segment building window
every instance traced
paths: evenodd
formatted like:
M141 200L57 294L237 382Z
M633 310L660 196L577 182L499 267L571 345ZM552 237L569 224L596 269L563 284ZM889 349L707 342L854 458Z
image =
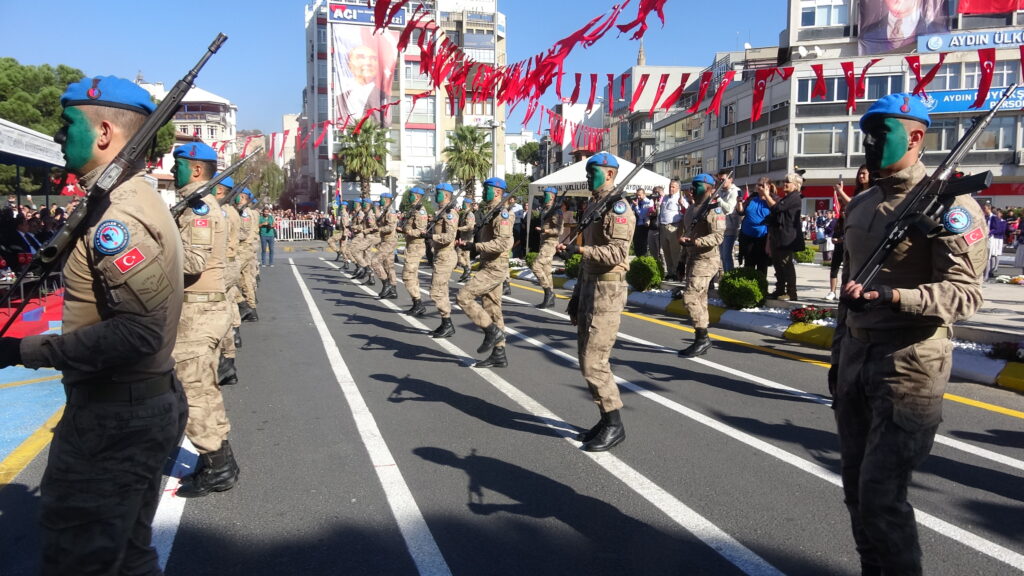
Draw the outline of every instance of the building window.
M216 139L218 136L218 127L210 124L207 128L207 137L210 139Z
M956 90L960 89L960 75L961 63L952 63L941 66L930 84L928 88L932 90Z
M408 129L404 132L406 137L404 144L406 156L423 157L434 157L436 153L435 138L435 132L432 130L424 130Z
M1004 88L1016 82L1017 76L1017 62L995 62L991 89ZM980 81L980 68L979 63L975 62L965 64L964 75L964 89L977 89Z
M429 165L424 166L411 166L409 167L411 179L420 182L434 182L434 167Z
M319 113L326 114L328 110L328 96L325 94L317 94L317 108Z
M994 117L991 122L986 128L979 138L975 148L977 150L1000 150L1013 149L1015 144L1016 119L1012 116ZM965 130L969 129L973 122L973 119L963 119L963 125Z
M327 60L317 60L317 77L320 79L327 79Z
M749 163L749 144L744 143L740 145L736 148L737 152L737 165L745 165Z
M926 151L949 151L957 141L957 125L958 123L956 119L943 119L939 120L933 120L930 127L925 135L925 142L924 147Z
M811 95L816 78L803 78L798 81L798 103L805 103L846 102L848 93L847 85L844 77L825 77L826 93L824 97L811 99ZM864 96L858 100L868 100L872 101L888 94L902 92L904 83L902 75L886 75L884 76L870 76L866 78ZM934 90L934 84L930 87Z
M467 57L477 62L486 63L495 63L495 49L464 48L463 51Z
M801 0L801 26L807 27L846 26L849 22L849 9L848 0Z
M752 140L754 155L754 162L763 162L767 160L768 140L768 131L753 134Z
M413 109L413 98L410 96L404 96L403 108L408 116L407 123L420 124L434 124L436 121L436 113L435 96L431 95L420 99Z
M773 129L770 134L771 156L773 158L786 158L788 153L788 131L785 127L780 129Z
M722 157L722 167L727 168L731 167L735 165L736 153L736 148L728 148L723 150Z
M846 147L846 141L847 123L839 124L805 124L797 125L797 155L832 155L845 153Z

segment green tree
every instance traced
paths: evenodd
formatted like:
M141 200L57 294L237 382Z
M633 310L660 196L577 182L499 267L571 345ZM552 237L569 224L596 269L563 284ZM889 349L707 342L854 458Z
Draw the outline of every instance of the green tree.
M234 175L233 180L239 183L248 178L245 187L249 188L258 199L269 198L271 204L277 204L285 189L285 179L283 170L270 158L264 153L259 153L239 169ZM240 159L240 155L234 155L231 162L234 163Z
M450 178L457 180L465 191L474 190L477 180L485 178L492 164L492 158L493 150L485 132L474 126L461 125L456 127L449 139L449 144L442 152L446 158L446 172Z
M341 151L338 157L337 169L339 173L343 173L346 180L360 180L360 196L367 199L370 195L371 182L375 179L385 176L387 172L384 161L393 140L389 138L387 129L367 121L362 127L359 133L355 133L355 126L348 130L341 139Z
M508 186L508 192L513 193L519 201L521 205L525 206L529 191L527 186L530 181L528 177L524 174L518 173L505 174L506 185Z
M540 148L538 143L531 141L516 149L515 153L517 160L528 165L535 166L539 164L540 160Z

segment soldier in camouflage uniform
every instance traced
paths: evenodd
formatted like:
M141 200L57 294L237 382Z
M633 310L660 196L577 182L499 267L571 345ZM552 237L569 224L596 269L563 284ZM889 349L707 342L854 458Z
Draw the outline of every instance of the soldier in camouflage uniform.
M922 575L921 552L914 513L906 498L913 470L928 456L942 415L942 402L952 363L951 324L971 316L982 305L981 276L985 267L987 228L977 201L969 195L957 196L943 218L937 234L926 235L912 225L908 237L895 248L871 285L864 286L851 280L851 271L860 270L886 235L908 193L927 175L920 159L930 118L922 101L916 96L898 93L883 97L870 107L861 120L867 166L877 177L874 186L852 198L845 211L843 284L829 380L840 443L844 494L864 575Z
M377 219L377 227L380 238L378 246L378 251L373 261L377 275L381 278L382 287L377 299L397 299L397 280L395 270L394 254L397 247L397 228L399 220L399 212L394 208L392 193L381 193L381 200L383 204L380 214Z
M62 271L65 284L62 333L0 338L0 367L22 364L27 368L51 367L61 371L68 402L54 433L40 487L42 574L161 574L156 551L151 547L152 523L159 501L163 464L180 441L187 417L187 402L173 372L172 352L183 290L181 245L174 222L159 194L145 179L141 166L109 193L109 204L99 209L85 231L69 245ZM77 174L88 191L155 108L148 94L131 81L109 77L88 78L69 86L61 98L63 126L54 138L63 150L68 171ZM7 537L14 538L16 528L11 527Z
M348 222L347 221L347 201L342 201L338 207L337 224L327 241L328 249L336 253L335 262L341 260L343 253L343 248L346 238ZM347 260L343 268L347 270Z
M227 242L225 276L226 288L226 297L229 304L228 308L231 315L231 327L221 340L218 370L218 382L220 386L237 384L237 372L235 364L237 353L236 344L241 323L241 317L237 303L241 298L241 293L239 288L241 271L240 262L238 258L241 233L241 221L239 213L229 205L233 196L234 181L229 177L224 179L216 189L216 199L227 225Z
M680 351L679 356L694 357L705 354L712 346L708 331L709 320L708 305L708 289L713 277L718 273L721 265L721 258L717 250L724 238L726 216L714 194L715 178L708 174L698 174L692 181L690 207L686 212L682 223L684 232L679 241L686 253L687 282L683 298L695 329L695 340L690 346Z
M350 250L352 258L356 265L352 278L356 281L367 276L370 272L367 261L365 259L365 249L367 242L364 232L366 216L366 212L369 207L369 200L365 200L361 198L355 198L355 209L352 215Z
M366 239L363 248L363 256L368 272L363 283L366 286L375 286L377 273L375 264L376 260L375 252L381 241L378 224L378 219L380 216L380 206L378 200L368 203L364 200L364 205L369 207L365 210L362 231Z
M502 196L507 188L506 182L499 178L490 178L484 181L483 199L485 212L491 217L482 223L479 241L472 245L459 241L466 248L473 247L479 253L480 267L478 271L460 291L457 297L458 303L469 318L484 331L485 337L477 352L481 353L492 352L488 358L474 365L479 368L507 366L502 308L502 284L509 276L509 252L512 246L514 217L505 209L492 210L503 202ZM476 301L482 299L482 305Z
M402 276L404 285L412 300L412 307L404 314L416 316L421 316L426 313L426 309L422 302L420 295L419 272L420 263L425 254L426 248L424 237L428 223L427 211L421 206L424 192L420 187L415 187L411 189L414 199L414 205L407 215L402 231L406 239L405 262Z
M543 309L553 307L555 302L551 269L554 255L564 226L564 214L562 210L554 208L556 191L552 186L543 190L543 205L541 209L542 220L535 228L540 234L541 246L533 265L532 269L544 293L544 299L537 307Z
M458 224L458 212L454 208L444 211L453 198L454 190L448 182L442 182L436 186L434 200L438 209L431 232L423 237L431 243L434 256L430 295L441 316L441 325L430 334L434 338L448 338L456 333L451 319L451 302L449 290L449 284L457 259L455 248Z
M236 198L235 206L239 214L240 222L238 259L240 263L240 281L239 286L241 299L238 303L239 311L243 322L254 322L258 321L256 294L257 290L257 276L259 269L260 248L259 231L259 215L253 210L254 194L246 187Z
M471 243L475 232L476 222L476 218L472 207L473 199L467 196L463 198L463 209L459 215L459 223L457 236L457 240ZM464 283L470 278L471 272L471 251L462 247L457 241L456 245L457 263L463 270L458 280L459 283Z
M197 471L183 480L177 495L184 497L198 497L232 488L237 481L239 470L228 440L230 427L217 377L220 341L230 329L231 317L229 308L235 305L227 301L225 276L228 233L226 219L215 199L207 195L186 208L177 220L184 251L185 294L174 351L175 370L183 385L189 402L189 416L186 434L199 453L200 459ZM176 183L185 184L179 191L179 197L185 198L211 178L216 167L216 151L200 142L179 146L174 152Z
M585 451L606 451L622 442L625 436L620 414L622 402L609 362L628 293L625 275L628 269L629 249L636 223L635 215L625 201L618 200L600 221L596 221L583 231L583 246L559 244L558 249L570 257L576 253L582 254L580 276L567 309L571 322L577 326L579 366L601 415L599 422L588 431L579 435ZM588 159L586 166L588 187L593 195L588 209L595 209L604 204L613 189L618 167L617 159L604 151Z

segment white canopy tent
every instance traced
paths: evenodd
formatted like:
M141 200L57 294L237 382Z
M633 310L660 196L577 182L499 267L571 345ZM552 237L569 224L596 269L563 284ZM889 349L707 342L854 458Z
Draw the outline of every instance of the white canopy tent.
M586 174L586 160L582 160L560 170L543 177L529 184L529 194L526 204L528 210L532 209L534 197L541 195L544 188L553 187L561 194L567 197L591 196L591 192L587 189ZM660 186L667 191L670 179L646 169L642 169L626 186L627 193L643 189L648 191L655 187ZM613 155L619 163L616 184L622 182L635 167L635 164ZM529 215L528 211L527 216L527 230L532 230Z

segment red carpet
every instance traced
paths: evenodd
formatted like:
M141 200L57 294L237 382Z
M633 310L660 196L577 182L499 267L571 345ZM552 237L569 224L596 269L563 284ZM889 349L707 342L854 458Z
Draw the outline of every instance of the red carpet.
M51 321L58 321L62 320L63 292L62 290L42 298L32 299L21 316L11 327L6 335L12 337L23 337L38 334L49 330ZM16 308L0 309L0 326L6 323L10 315Z

